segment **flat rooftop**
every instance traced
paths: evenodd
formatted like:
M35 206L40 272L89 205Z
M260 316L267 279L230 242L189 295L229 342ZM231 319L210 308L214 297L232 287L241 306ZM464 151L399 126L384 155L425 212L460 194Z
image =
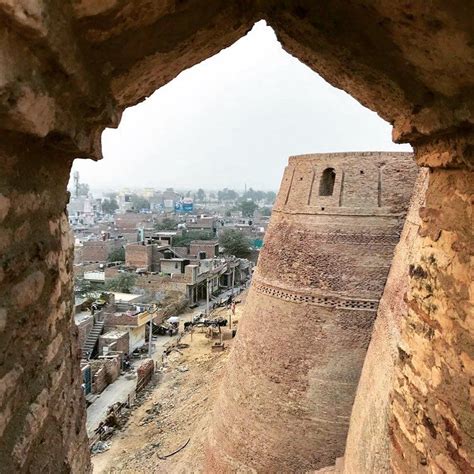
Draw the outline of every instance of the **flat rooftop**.
M127 334L127 331L123 330L113 329L105 333L100 336L109 339L118 339L122 337Z
M74 316L76 326L77 325L79 325L83 322L93 317L90 311L83 311L78 313L77 312Z
M139 294L134 294L115 292L111 292L114 296L116 304L121 302L126 303L132 302L141 298L142 298L143 295Z

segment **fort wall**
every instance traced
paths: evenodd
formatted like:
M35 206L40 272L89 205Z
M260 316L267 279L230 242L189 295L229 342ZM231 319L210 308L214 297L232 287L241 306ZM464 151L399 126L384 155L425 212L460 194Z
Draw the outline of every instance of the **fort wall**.
M331 464L343 454L354 397L377 311L395 248L399 238L418 171L410 153L339 153L291 157L284 175L247 302L247 311L241 323L217 405L209 439L208 468L214 472L227 472L236 469L255 469L259 472L283 471L291 472L295 465L302 471L314 470ZM329 187L321 183L329 168L331 172Z
M389 416L390 394L395 378L395 364L399 356L399 346L401 342L401 320L407 309L405 299L399 296L406 293L409 283L409 262L413 257L415 237L419 230L421 222L419 211L424 204L425 195L429 174L427 169L422 169L418 175L402 234L396 248L386 285L382 296L360 379L351 415L349 431L344 456L344 474L372 472L381 474L392 472L390 467Z

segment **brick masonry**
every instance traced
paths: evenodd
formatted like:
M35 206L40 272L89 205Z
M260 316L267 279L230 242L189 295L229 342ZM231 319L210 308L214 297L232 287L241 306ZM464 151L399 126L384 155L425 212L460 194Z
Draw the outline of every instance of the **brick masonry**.
M65 212L67 200L66 187L72 162L53 150L43 148L41 143L26 145L12 140L0 143L0 295L0 406L1 470L5 472L88 472L90 468L85 427L85 403L80 385L81 375L79 364L80 355L73 315L72 284L73 245ZM48 160L37 160L47 154Z
M391 262L395 245L399 239L410 197L418 171L410 153L342 153L291 157L284 175L246 306L247 311L239 326L239 331L217 405L209 439L208 468L214 472L255 469L259 472L292 472L295 465L303 472L333 464L336 458L343 455L353 401L376 314ZM329 196L318 196L321 176L327 167L336 171L333 193Z
M190 243L189 250L189 255L196 257L198 257L200 252L206 252L206 258L213 258L218 256L219 249L219 245L216 241L212 241L208 242L204 241L194 241Z
M395 364L399 356L399 346L401 342L401 327L402 317L407 308L404 296L408 288L409 278L409 265L414 253L414 242L421 223L419 212L424 203L429 174L427 169L422 169L416 183L400 240L395 250L393 261L379 306L375 323L360 379L351 415L350 426L343 461L345 474L362 473L391 473L389 431L390 395L395 379Z
M113 351L127 353L129 352L129 335L127 331L122 331L120 335L116 334L121 331L115 330L110 331L112 332L107 332L99 337L98 348L99 355L102 355L104 347L109 345L114 344L111 350Z
M89 334L93 327L94 323L94 318L92 317L88 317L90 318L86 318L78 324L75 326L77 326L78 336L78 345L81 349L82 348Z
M92 262L104 262L108 260L109 254L115 250L118 250L123 244L122 239L109 239L104 241L87 241L83 242L81 254L81 260L75 260L75 263L85 262L83 263Z
M120 374L121 370L121 355L117 355L110 358L90 361L92 378L92 393L100 394L105 388L116 380Z
M420 208L419 215L421 222L408 267L408 288L406 298L406 307L401 320L401 338L395 370L395 382L391 394L390 425L391 467L395 473L405 472L407 464L419 472L452 473L474 472L473 382L474 378L474 300L472 296L472 267L474 220L473 210L474 198L474 172L454 170L434 170L430 175L425 204Z

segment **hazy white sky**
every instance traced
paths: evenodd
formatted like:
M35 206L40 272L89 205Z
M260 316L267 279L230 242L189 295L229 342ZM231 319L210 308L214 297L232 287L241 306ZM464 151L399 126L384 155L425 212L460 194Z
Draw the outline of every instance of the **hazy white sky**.
M73 169L80 171L80 180L89 184L93 190L128 187L191 188L220 189L224 187L243 189L245 184L256 189L277 190L289 155L318 152L377 150L410 150L409 145L396 145L391 140L391 127L374 113L363 107L346 93L331 86L297 59L284 52L271 29L263 22L258 22L249 34L215 56L185 71L142 103L125 111L119 129L106 129L102 137L104 156L103 161L76 160Z

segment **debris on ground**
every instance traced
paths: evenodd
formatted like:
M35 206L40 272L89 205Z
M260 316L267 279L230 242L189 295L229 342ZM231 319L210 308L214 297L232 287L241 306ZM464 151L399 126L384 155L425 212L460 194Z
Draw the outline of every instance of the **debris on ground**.
M164 460L176 454L185 448L189 443L191 438L189 438L181 447L174 451L166 455L158 455L159 459Z
M205 332L197 331L184 335L178 346L174 345L164 360L165 367L159 371L156 378L138 395L125 426L114 431L110 450L93 455L94 474L102 473L143 474L151 472L169 473L188 472L201 472L210 419L213 415L212 408L219 392L219 383L223 378L229 353L234 340L230 339L225 342L226 350L212 353L211 348L215 340L207 338ZM245 309L245 304L238 306L236 317L232 317L233 325ZM219 308L219 316L227 317L226 310Z
M110 443L109 443L102 441L96 441L98 442L94 443L91 449L92 454L96 454L104 452L110 449Z

